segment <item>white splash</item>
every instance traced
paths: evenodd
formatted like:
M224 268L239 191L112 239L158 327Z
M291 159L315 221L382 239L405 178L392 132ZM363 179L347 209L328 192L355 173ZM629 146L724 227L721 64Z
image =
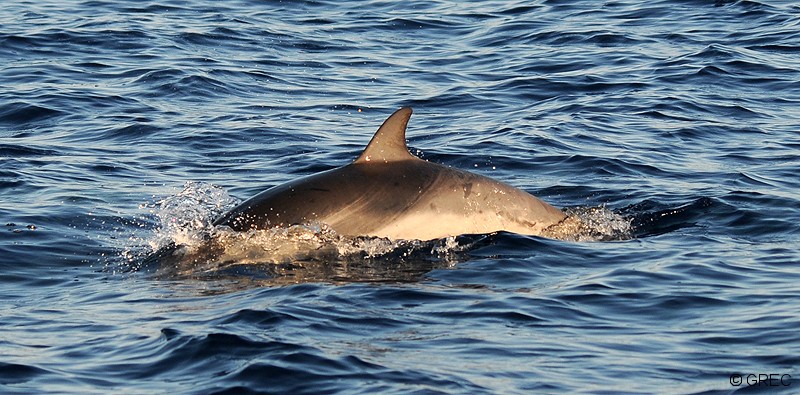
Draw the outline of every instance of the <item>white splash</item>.
M196 182L187 182L181 192L158 201L150 207L150 212L158 218L160 223L155 232L155 237L149 241L150 246L155 250L172 243L193 246L205 241L213 230L213 221L225 212L236 206L240 201L232 197L222 188L208 183Z
M565 220L545 230L543 236L560 240L584 242L589 241L602 241L625 240L633 238L632 219L616 213L604 206L595 207L571 207L563 210L567 216Z

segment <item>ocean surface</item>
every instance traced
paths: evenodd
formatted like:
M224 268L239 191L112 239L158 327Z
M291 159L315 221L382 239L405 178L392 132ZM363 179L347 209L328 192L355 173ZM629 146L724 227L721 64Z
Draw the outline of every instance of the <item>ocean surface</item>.
M0 9L0 394L136 394L287 393L291 394L800 393L800 5L795 1L347 1L7 1ZM243 249L289 248L289 257L225 261L152 259L155 250L173 244L196 249L214 232L211 221L233 205L271 186L348 163L358 155L385 118L402 105L415 108L406 136L412 151L426 160L486 175L527 191L583 220L591 231L557 239L510 234L466 235L428 242L358 238L345 241L314 225L238 237Z

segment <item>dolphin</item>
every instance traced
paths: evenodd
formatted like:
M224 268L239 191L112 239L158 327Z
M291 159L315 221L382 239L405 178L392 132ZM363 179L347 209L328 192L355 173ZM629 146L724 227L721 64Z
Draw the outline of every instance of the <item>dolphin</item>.
M403 107L386 119L362 153L350 164L270 188L243 202L213 222L214 226L226 226L238 231L318 223L326 225L340 235L351 236L373 236L399 240L431 240L466 234L485 234L504 231L527 235L542 235L546 229L565 220L566 216L563 212L528 193L502 182L480 175L423 160L410 153L406 144L405 132L412 112L411 108Z

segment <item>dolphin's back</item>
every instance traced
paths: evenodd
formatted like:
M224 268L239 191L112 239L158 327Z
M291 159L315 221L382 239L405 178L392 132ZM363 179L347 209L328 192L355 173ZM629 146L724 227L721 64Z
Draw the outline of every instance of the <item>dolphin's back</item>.
M463 234L479 234L504 231L533 235L541 234L544 229L563 220L565 216L561 211L529 194L507 184L476 174L421 160L410 154L405 143L405 128L412 112L409 108L399 110L385 121L361 155L351 164L280 185L267 190L246 201L217 220L214 225L225 225L239 231L317 222L326 224L339 234L353 236L376 236L394 239L412 239L427 240Z
M248 200L218 220L216 225L226 225L238 231L320 222L327 225L339 234L354 236L364 235L403 239L427 240L463 234L482 234L503 230L523 234L539 235L542 230L565 219L561 211L525 192L490 178L417 159L398 162L366 165L356 163L291 182L269 189Z

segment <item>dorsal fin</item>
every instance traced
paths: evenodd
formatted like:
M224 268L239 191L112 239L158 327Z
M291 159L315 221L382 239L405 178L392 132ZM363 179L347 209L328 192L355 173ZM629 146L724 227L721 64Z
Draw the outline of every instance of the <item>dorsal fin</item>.
M377 131L367 146L354 163L387 162L405 160L416 158L408 151L405 138L405 133L408 122L412 113L412 109L408 107L402 107L386 119L382 125Z

